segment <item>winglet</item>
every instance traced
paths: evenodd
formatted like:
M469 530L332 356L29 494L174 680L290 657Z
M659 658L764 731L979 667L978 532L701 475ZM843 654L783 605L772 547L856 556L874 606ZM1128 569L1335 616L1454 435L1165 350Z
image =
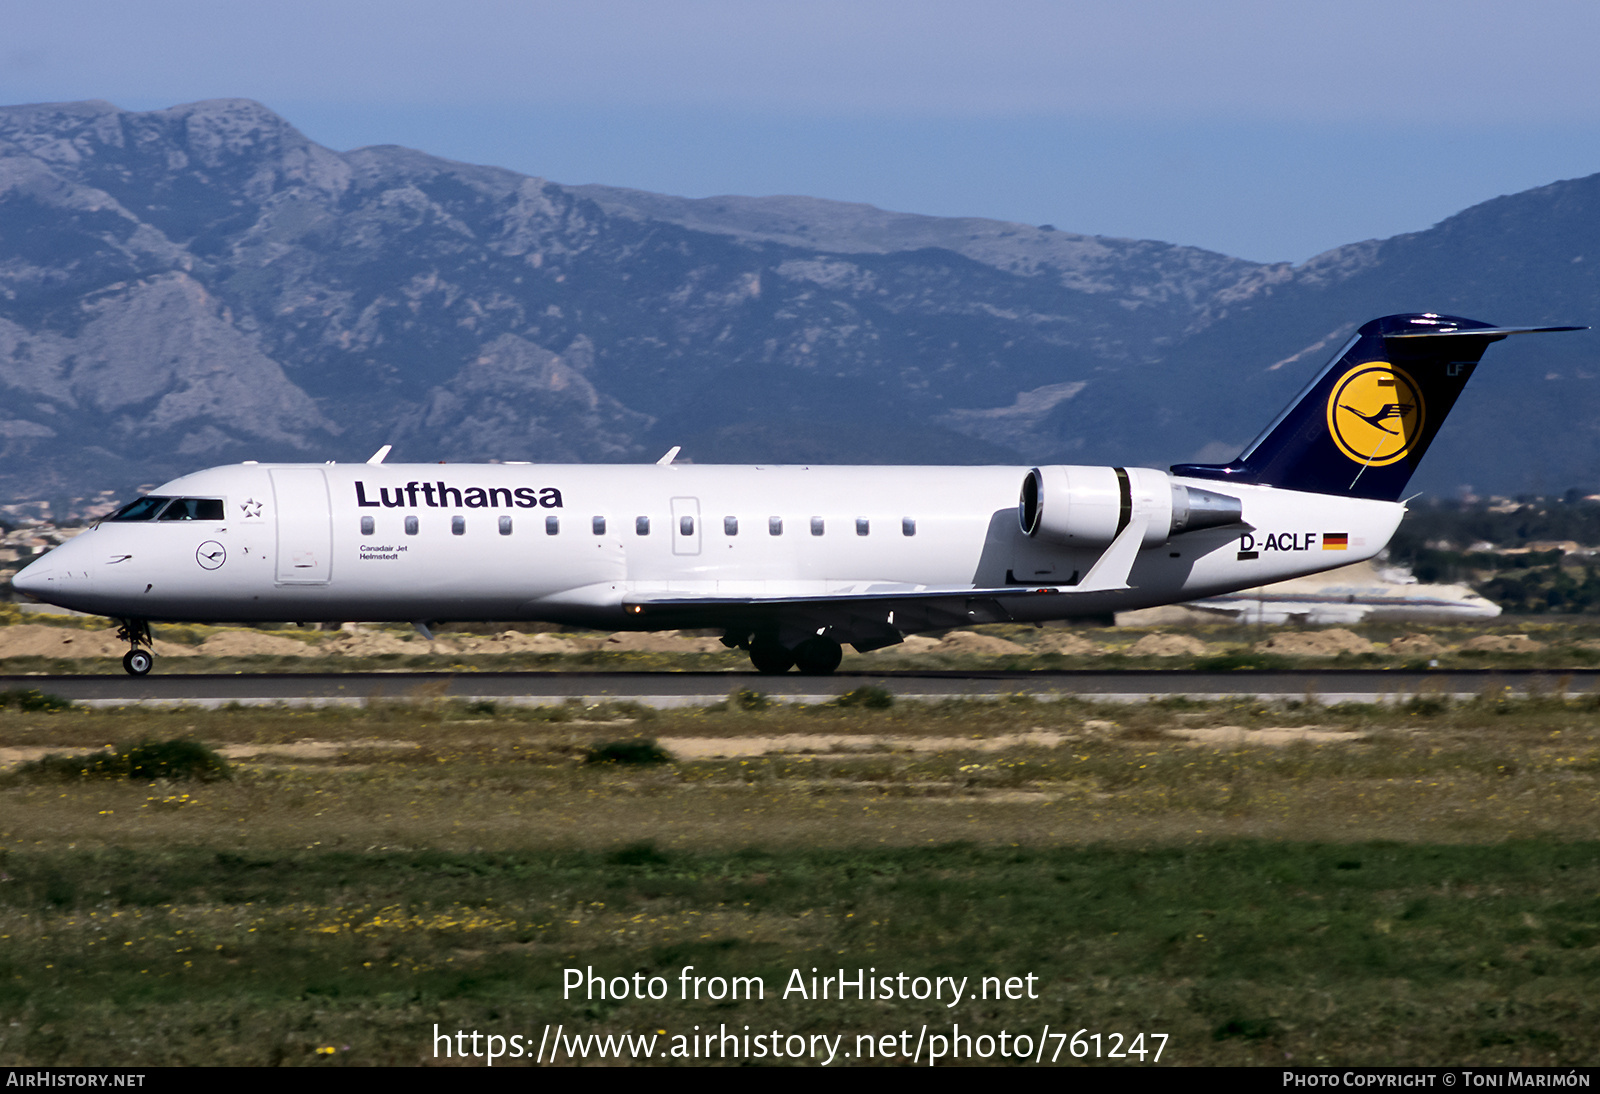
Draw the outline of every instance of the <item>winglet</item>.
M372 465L382 464L391 451L393 446L389 444L385 444L372 455L365 463Z
M656 463L661 466L670 466L681 451L681 446L673 446Z

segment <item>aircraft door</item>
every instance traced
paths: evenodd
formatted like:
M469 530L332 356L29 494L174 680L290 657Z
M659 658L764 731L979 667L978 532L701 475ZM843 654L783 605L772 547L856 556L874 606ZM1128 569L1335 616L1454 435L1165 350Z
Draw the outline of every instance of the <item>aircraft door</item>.
M327 584L331 577L332 539L330 499L324 470L316 467L292 467L271 469L277 529L276 581L280 584L309 585Z
M701 551L701 525L698 499L690 497L675 497L671 499L672 519L672 547L674 555L697 556Z

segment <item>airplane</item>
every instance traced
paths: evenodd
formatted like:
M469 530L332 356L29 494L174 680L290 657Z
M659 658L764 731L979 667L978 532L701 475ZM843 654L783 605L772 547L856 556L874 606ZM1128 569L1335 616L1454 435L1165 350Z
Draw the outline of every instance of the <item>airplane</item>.
M364 464L242 464L204 470L169 481L33 563L12 579L16 590L39 601L119 620L128 674L151 672L151 622L408 621L427 637L439 622L536 620L610 630L716 628L762 672L831 673L848 643L861 653L898 643L911 633L984 623L1057 621L1215 596L1369 559L1386 545L1406 511L1400 495L1489 344L1513 335L1586 327L1506 327L1429 313L1386 316L1364 324L1290 405L1232 463L1142 467L728 466L678 464L676 447L654 465L386 464L387 445Z
M1182 604L1182 608L1227 617L1234 621L1252 624L1280 624L1291 621L1309 625L1348 624L1366 621L1411 621L1450 622L1487 619L1501 615L1502 607L1466 586L1385 580L1364 563L1315 576L1309 576Z

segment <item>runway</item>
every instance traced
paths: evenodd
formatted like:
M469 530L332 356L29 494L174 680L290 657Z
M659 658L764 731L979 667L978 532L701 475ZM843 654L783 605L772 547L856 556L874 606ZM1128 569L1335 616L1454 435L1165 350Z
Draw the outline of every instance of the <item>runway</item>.
M1073 695L1105 702L1136 702L1174 696L1213 700L1234 697L1282 700L1311 698L1320 703L1397 701L1422 693L1464 699L1508 688L1515 694L1561 691L1575 695L1600 693L1600 670L1551 671L1543 670L1389 671L1354 669L1208 672L1153 670L1108 671L968 672L950 671L840 672L830 676L762 675L752 672L563 672L167 674L136 678L123 675L0 675L0 690L33 689L93 707L271 705L317 706L445 699L531 705L628 701L659 708L709 705L745 688L788 702L820 704L859 687L880 687L905 700L994 699L1023 694L1047 701Z

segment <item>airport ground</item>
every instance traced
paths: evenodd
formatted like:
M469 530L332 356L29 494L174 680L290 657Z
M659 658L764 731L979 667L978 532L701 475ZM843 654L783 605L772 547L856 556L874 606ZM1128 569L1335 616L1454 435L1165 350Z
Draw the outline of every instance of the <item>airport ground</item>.
M436 1064L434 1029L523 1037L530 1053L543 1032L660 1034L662 1050L695 1028L855 1038L909 1034L1027 1035L1049 1055L1081 1029L1107 1066L1148 1066L1163 1033L1162 1064L1589 1064L1600 1047L1600 1006L1592 992L1600 946L1600 709L1591 697L1489 688L1465 701L1426 695L1390 704L1170 700L1106 704L1081 699L907 702L872 687L817 705L771 704L742 673L720 705L664 710L632 705L462 703L433 692L333 709L80 708L14 689L0 718L0 747L12 762L0 793L0 1064ZM13 766L46 753L92 756L116 741L204 740L231 764L231 779L200 781L83 777ZM794 970L938 977L1033 977L1033 998L897 1001L782 997ZM661 1001L562 997L566 968L670 984ZM1478 654L1474 663L1561 661L1591 639L1585 628L1538 632L1496 624L1542 646ZM693 976L762 978L764 1000L678 999L684 968ZM726 653L599 652L620 662L663 658L662 671ZM1244 655L1257 645L1200 633L1206 657ZM1471 637L1438 629L1426 633L1452 657ZM1355 627L1376 649L1343 657L1389 657L1384 633ZM1145 1059L1104 1055L1144 1034ZM1144 638L1077 631L1102 646Z
M841 669L862 672L905 670L1049 670L1196 669L1204 671L1346 667L1414 670L1499 668L1549 670L1600 668L1600 617L1543 615L1437 625L1395 621L1312 628L1221 623L1200 626L1102 627L998 625L909 638L905 643L863 655L847 649ZM542 624L444 626L430 642L403 625L348 624L342 629L155 625L156 673L459 671L747 671L751 665L744 651L725 648L711 632L617 633L566 631ZM96 617L21 611L0 602L0 674L98 674L115 671L127 645L117 640L109 621Z
M1593 713L1556 699L1331 710L1179 704L1098 708L1070 702L752 710L752 696L719 711L491 710L409 704L363 711L10 712L5 743L94 746L113 734L202 736L232 753L234 779L203 784L13 778L4 789L3 1007L5 1063L427 1063L430 1029L617 1032L721 1023L853 1035L965 1022L970 1030L1168 1033L1167 1063L1578 1063L1594 1058L1597 849ZM562 969L579 966L614 974L761 976L775 994L790 969L870 967L930 975L1038 975L1041 999L962 1008L772 1000L735 1006L562 1000ZM597 743L648 736L684 758L650 766L583 762Z

